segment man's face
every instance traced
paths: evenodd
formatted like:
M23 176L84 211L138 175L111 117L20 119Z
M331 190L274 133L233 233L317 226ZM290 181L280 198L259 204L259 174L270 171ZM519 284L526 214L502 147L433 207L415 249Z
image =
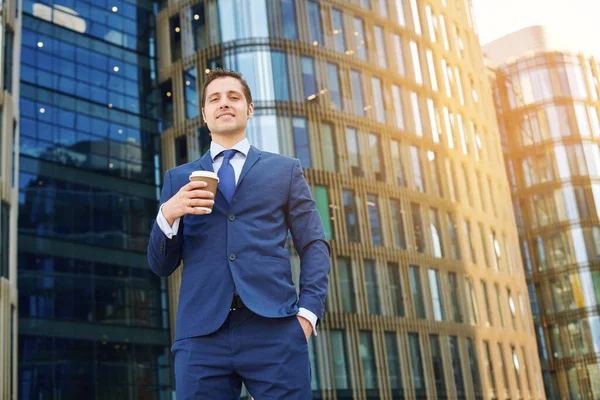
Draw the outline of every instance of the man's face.
M241 83L238 79L231 77L223 77L214 80L206 87L206 98L202 112L205 120L211 133L216 134L234 134L243 132L246 127L248 119L252 116L253 110L253 104L248 105L246 98L243 93L243 87Z

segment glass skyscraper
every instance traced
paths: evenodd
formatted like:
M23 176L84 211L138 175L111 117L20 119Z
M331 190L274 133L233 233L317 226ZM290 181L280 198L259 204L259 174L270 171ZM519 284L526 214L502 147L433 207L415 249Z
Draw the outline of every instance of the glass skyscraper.
M153 1L131 0L23 0L20 92L20 151L18 181L18 229L19 399L170 399L172 389L168 303L166 280L158 278L148 268L146 258L147 239L155 216L160 182L160 99L156 83L155 34L156 10Z
M17 219L17 206L18 190L16 186L15 173L18 166L17 151L18 143L19 55L21 12L18 1L8 0L0 2L0 169L0 399L14 399L17 392L17 271L16 265Z
M536 48L529 54L516 54L495 69L495 100L512 194L538 343L539 354L548 398L579 400L600 398L600 124L598 115L599 97L599 67L595 60L580 54L553 51ZM507 54L515 42L527 43L529 37L540 38L539 27L533 27L497 41L490 49L490 55Z
M247 130L249 141L260 149L300 158L332 247L332 271L325 316L318 335L309 340L314 398L542 399L544 393L524 269L520 261L519 244L488 76L472 19L469 1L365 0L342 1L284 0L208 0L186 2L160 1L157 19L157 57L163 119L162 144L162 170L199 158L211 142L200 116L199 96L206 72L219 66L242 72L252 91L256 110ZM175 317L180 275L178 270L169 278L170 316ZM293 270L298 274L299 259L290 246Z

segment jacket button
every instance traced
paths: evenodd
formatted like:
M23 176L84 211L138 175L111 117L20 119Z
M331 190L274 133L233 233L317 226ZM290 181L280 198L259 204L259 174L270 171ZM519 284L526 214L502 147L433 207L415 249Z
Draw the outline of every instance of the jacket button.
M236 255L232 253L232 254L229 255L229 259L230 261L234 261L236 259Z
M236 217L235 216L234 214L230 214L229 216L229 220L232 221L234 221Z

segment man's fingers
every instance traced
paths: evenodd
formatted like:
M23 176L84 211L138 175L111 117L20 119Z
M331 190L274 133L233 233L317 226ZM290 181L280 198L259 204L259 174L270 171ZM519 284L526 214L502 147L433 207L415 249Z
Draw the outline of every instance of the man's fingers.
M195 198L197 199L191 199L188 201L188 205L192 207L207 207L211 208L214 204L214 200L210 199L199 199Z
M212 199L214 198L214 194L212 192L204 190L193 190L189 192L189 197L192 198L208 199Z
M192 181L187 184L183 187L188 191L204 188L208 186L208 185L206 182L202 181Z

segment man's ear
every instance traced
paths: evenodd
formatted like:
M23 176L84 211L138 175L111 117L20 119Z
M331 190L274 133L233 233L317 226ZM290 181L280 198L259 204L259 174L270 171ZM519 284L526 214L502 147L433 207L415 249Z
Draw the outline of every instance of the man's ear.
M206 118L204 108L201 109L202 118L203 122L206 122Z
M254 104L252 103L251 102L248 106L248 118L251 118L253 116L254 108Z

